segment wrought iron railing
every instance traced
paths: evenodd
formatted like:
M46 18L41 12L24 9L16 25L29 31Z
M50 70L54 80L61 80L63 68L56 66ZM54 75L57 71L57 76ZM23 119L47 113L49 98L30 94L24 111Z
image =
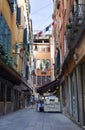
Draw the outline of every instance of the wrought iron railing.
M11 67L14 65L14 60L6 51L2 44L0 44L0 59L1 59L7 64Z
M69 18L69 25L68 23L66 27L67 29L67 38L68 48L70 49L72 45L73 40L75 39L78 34L78 32L81 27L83 23L84 21L85 23L85 4L80 4L73 6L71 12L71 16Z

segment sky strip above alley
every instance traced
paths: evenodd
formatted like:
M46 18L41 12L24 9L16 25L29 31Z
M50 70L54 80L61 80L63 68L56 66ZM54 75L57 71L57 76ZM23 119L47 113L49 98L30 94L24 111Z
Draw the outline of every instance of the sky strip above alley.
M36 33L43 30L43 29L51 23L52 23L52 19L53 5L53 1L51 0L41 0L43 1L37 0L30 0L31 8L31 16L30 16L32 20L33 24L33 33Z

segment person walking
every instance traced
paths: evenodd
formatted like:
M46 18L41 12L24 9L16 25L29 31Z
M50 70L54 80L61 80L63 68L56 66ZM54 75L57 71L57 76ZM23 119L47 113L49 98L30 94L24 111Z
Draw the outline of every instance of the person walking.
M31 108L33 108L34 104L34 96L32 95L30 100Z

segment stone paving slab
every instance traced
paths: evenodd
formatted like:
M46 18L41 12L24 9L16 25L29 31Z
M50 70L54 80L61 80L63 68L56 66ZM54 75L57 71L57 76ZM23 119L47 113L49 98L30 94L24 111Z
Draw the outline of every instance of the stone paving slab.
M27 109L20 110L16 112L6 115L0 118L0 130L82 130L81 128L74 123L69 119L62 114L60 113L51 113L37 112L36 109L26 108Z

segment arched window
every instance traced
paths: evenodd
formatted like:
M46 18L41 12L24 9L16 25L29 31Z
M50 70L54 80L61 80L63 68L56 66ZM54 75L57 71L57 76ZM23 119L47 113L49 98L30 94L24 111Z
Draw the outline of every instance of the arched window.
M44 72L45 70L50 68L50 60L48 59L43 59L42 61L41 59L42 69Z

